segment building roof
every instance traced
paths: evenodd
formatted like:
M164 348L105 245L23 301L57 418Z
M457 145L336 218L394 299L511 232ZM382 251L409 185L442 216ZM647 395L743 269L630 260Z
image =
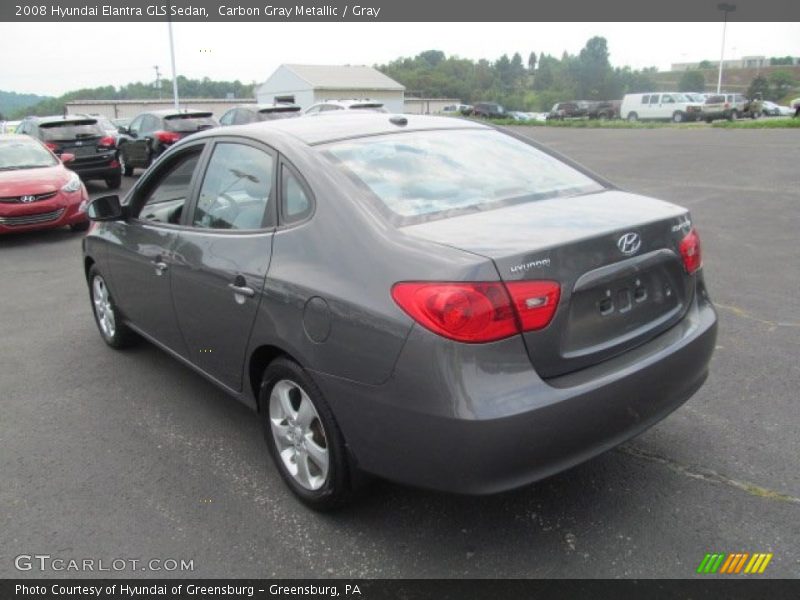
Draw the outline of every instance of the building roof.
M284 64L279 68L285 68L317 89L344 90L358 89L363 90L385 90L404 91L405 87L374 68L362 65L308 65Z

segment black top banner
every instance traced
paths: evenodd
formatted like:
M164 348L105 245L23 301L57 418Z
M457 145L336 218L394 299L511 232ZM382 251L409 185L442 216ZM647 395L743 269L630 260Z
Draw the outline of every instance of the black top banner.
M3 0L0 4L0 21L53 22L102 21L150 21L235 22L239 21L294 22L312 21L389 22L639 22L711 21L770 22L800 21L800 2L796 0L738 0L734 3L715 0L572 0L568 2L549 0L493 0L489 2L470 0L432 2L428 0L363 0L364 4L355 4L350 0L311 1L261 0L178 0L162 2L150 0Z

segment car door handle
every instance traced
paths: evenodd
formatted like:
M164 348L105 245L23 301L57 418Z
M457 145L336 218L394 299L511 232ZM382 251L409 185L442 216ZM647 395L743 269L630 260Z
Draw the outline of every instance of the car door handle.
M155 260L151 262L156 270L156 275L161 276L168 268L168 264L160 260Z
M249 297L255 297L255 290L249 287L245 286L236 285L235 283L229 283L228 286L233 291L235 295L239 295Z

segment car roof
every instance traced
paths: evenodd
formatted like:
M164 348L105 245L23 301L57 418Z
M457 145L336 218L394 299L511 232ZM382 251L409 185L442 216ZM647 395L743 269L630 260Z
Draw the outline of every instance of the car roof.
M361 99L337 99L325 100L315 104L316 105L323 105L328 104L335 105L339 105L347 107L355 105L378 105L383 106L383 102L367 98L363 98Z
M233 134L237 130L257 138L260 132L266 138L270 131L278 131L308 145L314 145L339 140L411 131L469 129L492 129L485 125L469 120L450 117L442 117L418 115L395 115L387 113L362 113L354 112L323 119L311 117L267 121L226 128L222 134L219 130L209 130L192 136L194 140L200 135L207 136Z
M16 134L8 134L0 135L0 143L5 142L18 141L16 142L22 141L29 142L41 145L39 140L28 135L14 133Z

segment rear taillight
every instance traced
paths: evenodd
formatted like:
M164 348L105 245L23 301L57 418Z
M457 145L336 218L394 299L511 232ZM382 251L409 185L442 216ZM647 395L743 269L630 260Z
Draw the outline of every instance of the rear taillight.
M511 296L515 309L520 321L522 332L541 329L547 326L553 318L560 296L560 285L554 281L517 281L505 283Z
M393 285L392 296L399 306L417 322L437 334L458 341L472 343L490 342L508 337L521 332L544 328L549 323L554 315L560 292L559 283L546 281L512 282L506 285L501 282L475 282L453 283L425 282L404 282Z
M114 148L116 144L115 139L110 136L105 136L98 141L98 146L105 148Z
M702 255L700 239L695 229L693 229L679 242L679 251L681 255L685 269L690 275L702 267Z
M55 153L58 152L59 148L57 144L50 142L45 142L45 146L50 150Z
M161 142L167 144L171 144L177 142L181 137L179 133L166 131L155 131L154 136Z

